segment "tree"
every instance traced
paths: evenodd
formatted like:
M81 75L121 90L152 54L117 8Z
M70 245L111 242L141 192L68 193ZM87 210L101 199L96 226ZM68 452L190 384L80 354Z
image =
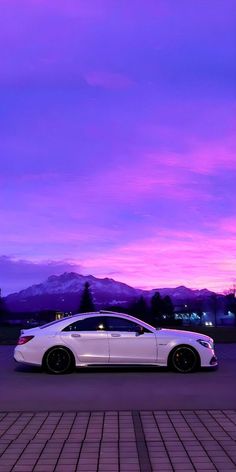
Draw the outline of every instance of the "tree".
M167 320L170 321L174 320L174 307L171 299L167 294L162 300L162 315L165 315Z
M5 302L1 295L1 288L0 291L0 321L2 321L4 317L4 314L5 316L7 311Z
M153 324L157 324L162 320L163 306L162 300L159 292L155 292L151 299L151 320Z
M202 298L198 298L198 299L189 300L188 303L188 305L190 316L196 314L200 321L200 325L202 324L202 320L204 311L204 302ZM212 311L214 307L215 306L213 306ZM212 305L212 300L211 303ZM195 321L196 323L196 318Z
M236 286L234 285L232 289L229 290L226 296L227 311L230 311L234 316L234 322L236 326Z
M91 293L90 290L90 286L88 282L87 281L84 285L84 289L82 293L79 310L79 313L82 313L95 311L95 307L93 302L93 298Z
M135 302L133 304L130 308L130 310L132 314L133 315L144 321L148 322L149 321L148 316L148 309L146 301L143 296L140 296L138 300Z
M210 298L211 298L211 307L214 318L214 325L217 326L217 315L218 305L218 301L217 294L215 293L213 293Z

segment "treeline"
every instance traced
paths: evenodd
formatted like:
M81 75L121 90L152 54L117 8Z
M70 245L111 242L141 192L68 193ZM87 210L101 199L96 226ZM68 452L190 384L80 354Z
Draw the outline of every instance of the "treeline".
M125 307L117 305L113 306L106 306L102 308L104 309L119 312L124 312L131 315L135 316L153 325L164 324L175 324L174 307L171 299L168 295L162 298L159 292L155 292L151 299L149 305L143 296L140 296L138 300L134 302L129 306L124 308ZM78 312L81 313L95 311L96 307L90 289L89 283L86 282L83 290L79 307Z
M174 307L170 297L169 296L161 297L159 292L157 292L151 297L149 304L142 295L135 301L128 306L118 305L110 306L112 305L96 306L91 292L89 283L85 282L83 291L80 296L80 301L77 308L75 309L73 313L82 313L91 312L102 309L110 311L121 312L135 316L155 326L163 324L175 324ZM15 320L21 320L24 325L28 319L30 323L35 322L39 323L44 322L49 322L55 319L56 315L62 313L55 310L43 310L33 313L8 313L5 305L3 299L0 298L0 323L7 322L10 317ZM73 314L68 312L65 315Z
M149 323L154 326L182 324L182 319L175 319L175 311L173 303L169 295L162 297L158 291L156 291L148 303L142 295L128 307L118 305L112 306L98 307L105 309L118 312L123 312L137 317ZM82 294L78 312L82 313L83 312L95 311L97 307L95 306L89 284L90 283L86 282ZM197 299L193 300L189 300L183 307L181 311L190 317L192 311L196 313L201 323L204 312L204 304L202 299ZM224 298L226 311L234 316L234 322L236 325L236 291L234 290L226 294ZM217 327L218 298L216 294L213 294L210 299L209 308L213 314L215 319L214 323Z
M101 309L118 312L123 312L137 317L149 323L154 326L181 324L181 319L175 320L175 308L169 295L162 297L158 291L154 293L150 300L147 301L142 295L128 306L120 305L109 305L97 306L94 299L88 282L86 282L82 291L78 296L78 305L73 309L73 313L93 312ZM216 327L219 321L219 314L223 309L224 312L234 316L234 323L236 326L236 291L231 289L224 297L222 302L222 296L218 297L217 294L213 294L208 300L206 309L206 300L200 299L182 301L181 313L190 317L193 312L197 315L201 323L204 312L207 311L213 313L214 323ZM53 321L58 313L58 309L46 309L33 312L13 313L8 311L4 300L0 295L0 323L8 322L8 320L25 320L30 319L38 323ZM63 310L61 314L66 316L72 313L71 311L67 313Z

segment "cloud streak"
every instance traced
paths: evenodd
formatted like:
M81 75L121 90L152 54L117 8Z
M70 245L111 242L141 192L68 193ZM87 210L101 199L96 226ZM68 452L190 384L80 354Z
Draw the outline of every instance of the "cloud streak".
M8 256L0 256L0 265L1 283L2 295L5 296L13 291L17 291L23 289L32 284L32 280L35 283L40 283L51 275L53 274L58 275L64 272L79 271L81 270L81 266L70 263L66 261L47 261L35 262L28 260L12 258Z
M95 87L100 87L110 89L123 89L131 87L134 83L131 79L121 74L108 72L95 71L87 74L86 73L85 79L88 85Z
M180 281L185 285L195 288L207 288L218 291L223 291L226 287L226 280L225 276L227 272L227 282L230 287L235 280L236 262L235 264L236 244L234 234L227 235L227 246L225 242L225 235L215 234L205 235L196 231L182 232L160 231L158 235L122 246L103 255L103 258L84 259L83 263L87 268L102 276L108 272L109 268L113 271L113 276L117 275L120 279L122 273L122 281L138 287L153 288L171 286L178 286ZM139 281L144 280L144 285Z

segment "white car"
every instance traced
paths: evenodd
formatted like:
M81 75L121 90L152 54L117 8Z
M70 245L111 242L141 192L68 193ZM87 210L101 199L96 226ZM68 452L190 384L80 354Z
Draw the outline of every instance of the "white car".
M103 365L146 365L167 366L179 372L186 373L191 372L200 367L215 367L217 363L213 340L208 336L194 332L170 329L156 329L148 324L134 317L121 313L101 311L98 312L79 314L35 328L22 331L14 352L14 358L17 362L43 366L49 373L58 374L69 372L75 367Z

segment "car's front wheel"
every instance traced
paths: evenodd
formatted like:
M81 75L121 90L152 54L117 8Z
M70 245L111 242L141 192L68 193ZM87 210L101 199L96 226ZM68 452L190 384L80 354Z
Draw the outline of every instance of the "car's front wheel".
M169 364L172 369L178 372L183 373L188 373L193 372L198 368L200 363L199 361L199 357L195 349L190 346L177 346L172 352L169 359Z
M55 374L64 374L70 372L74 366L74 360L72 355L70 351L67 349L63 347L53 347L55 348L51 348L45 355L44 358L43 365L48 373Z

